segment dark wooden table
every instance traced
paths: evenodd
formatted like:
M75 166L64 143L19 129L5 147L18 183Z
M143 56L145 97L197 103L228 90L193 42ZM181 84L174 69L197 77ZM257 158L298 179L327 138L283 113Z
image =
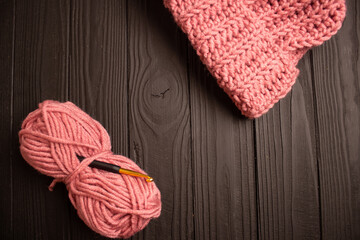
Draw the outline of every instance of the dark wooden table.
M71 100L103 124L110 134L114 152L128 156L154 177L162 193L163 208L161 218L152 221L145 230L135 235L134 239L360 239L360 52L360 3L356 0L347 0L347 17L340 32L327 43L308 52L298 65L301 72L291 93L264 116L253 121L243 117L199 60L183 33L177 27L161 1L139 0L90 1L82 0L0 0L0 125L1 147L0 176L0 239L102 239L100 235L93 232L80 220L68 198L65 186L61 183L50 193L47 188L52 179L38 173L23 160L19 152L18 133L22 120L44 99Z

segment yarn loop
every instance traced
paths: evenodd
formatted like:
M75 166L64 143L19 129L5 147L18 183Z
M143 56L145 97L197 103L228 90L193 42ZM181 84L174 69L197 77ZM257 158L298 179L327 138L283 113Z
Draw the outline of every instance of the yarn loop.
M43 174L53 177L54 181L50 185L48 189L52 190L57 182L65 182L70 200L77 211L79 216L91 229L104 236L114 238L128 238L145 227L151 219L159 216L161 211L161 201L160 192L153 182L147 182L143 179L125 175L116 174L92 168L88 166L95 159L104 162L121 166L121 167L145 174L132 160L120 155L114 155L111 151L110 137L101 124L92 118L71 102L62 103L55 101L48 100L39 104L39 108L29 114L23 123L19 136L21 154L30 165ZM77 156L86 157L80 162Z

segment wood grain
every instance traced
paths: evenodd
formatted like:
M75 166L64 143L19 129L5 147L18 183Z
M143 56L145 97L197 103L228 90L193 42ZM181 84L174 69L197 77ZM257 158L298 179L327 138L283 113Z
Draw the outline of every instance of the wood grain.
M360 6L359 1L347 1L347 15L342 28L332 39L313 51L313 62L316 104L317 105L318 137L317 142L319 150L319 164L321 199L322 230L324 239L360 239L360 156L360 131L359 127L360 117L360 107L359 103L360 89L359 60Z
M248 120L241 116L239 111L220 88L201 62L192 48L189 52L190 93L191 107L192 148L194 175L194 206L195 228L195 239L257 239L257 228L255 162L255 153L253 121Z
M0 130L0 151L1 155L0 168L1 183L0 192L0 239L10 239L12 236L13 226L12 197L13 191L12 178L12 155L11 150L12 130L13 126L12 121L12 103L13 65L14 39L14 22L15 18L14 9L14 1L8 1L2 0L0 3L0 56L1 56L0 73L1 78L0 83L0 117L1 121Z
M69 1L38 1L34 2L18 0L15 5L15 33L13 81L13 123L11 143L12 157L12 184L13 188L11 209L13 216L12 239L48 239L55 235L61 238L67 238L69 232L68 215L67 192L63 186L59 186L55 192L49 192L46 187L51 183L51 179L38 173L23 160L19 152L18 135L22 121L28 113L34 110L39 102L49 98L61 100L66 99L68 81L67 77L68 59Z
M128 146L128 120L127 100L128 96L127 89L128 82L127 71L127 34L126 1L86 1L76 0L72 2L71 23L71 59L70 92L71 100L102 123L111 136L113 151L120 154L127 154Z
M320 239L320 231L319 200L318 190L316 154L314 129L315 127L312 96L311 71L309 53L298 64L301 73L291 92L271 109L267 114L256 120L256 135L258 190L258 204L259 216L258 223L260 239Z
M130 157L153 177L162 194L162 211L160 219L152 220L146 229L135 236L134 239L193 239L193 205L192 172L190 138L190 117L188 95L188 85L186 63L186 46L185 41L179 30L171 19L170 15L163 6L161 1L150 2L146 1L132 0L128 4L129 50L129 96L130 126Z
M128 97L127 88L128 84L127 65L127 27L126 2L114 0L110 1L89 1L75 0L71 2L71 46L70 57L70 99L102 124L107 130L110 136L112 143L112 151L117 154L128 156ZM71 228L71 237L77 239L97 239L102 238L85 225L84 223L78 216L75 209L71 206L70 222Z
M110 135L114 152L130 157L153 177L162 194L162 214L131 239L360 239L360 128L360 78L359 74L360 4L355 0L347 0L347 15L343 27L335 37L308 53L299 63L300 75L291 93L264 116L254 121L245 119L209 74L161 1L135 0L40 0L36 1L16 0L0 1L0 118L1 152L0 171L0 239L106 239L91 230L81 221L69 200L65 185L58 184L53 193L46 190L52 179L38 173L23 160L19 152L18 133L23 119L44 99L71 100L104 125Z

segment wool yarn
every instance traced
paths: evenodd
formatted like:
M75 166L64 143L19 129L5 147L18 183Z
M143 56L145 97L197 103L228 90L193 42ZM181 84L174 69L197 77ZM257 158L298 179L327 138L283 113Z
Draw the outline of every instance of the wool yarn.
M134 162L124 156L114 155L111 151L111 144L109 135L100 123L93 119L79 108L70 102L62 103L55 101L48 100L39 104L39 108L29 114L23 122L19 135L21 155L33 167L41 173L56 178L49 188L53 188L56 182L65 182L69 197L79 216L89 227L99 234L112 238L127 238L144 228L152 218L160 216L161 206L160 193L154 182L146 182L144 178L140 178L112 173L87 166L95 159L101 161L121 166L121 167L145 174ZM76 155L85 157L84 161L79 161Z
M219 86L227 93L244 115L250 118L256 118L267 112L270 108L290 91L299 73L296 67L299 60L309 48L319 45L336 33L341 26L345 16L345 0L164 0L164 4L171 12L176 22L187 35L192 45L210 72L217 80Z

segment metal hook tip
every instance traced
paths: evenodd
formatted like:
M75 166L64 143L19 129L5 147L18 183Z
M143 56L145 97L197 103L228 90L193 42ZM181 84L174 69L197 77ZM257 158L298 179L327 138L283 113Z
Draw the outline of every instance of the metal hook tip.
M154 181L153 178L152 179L149 175L146 180L148 182L153 182Z

